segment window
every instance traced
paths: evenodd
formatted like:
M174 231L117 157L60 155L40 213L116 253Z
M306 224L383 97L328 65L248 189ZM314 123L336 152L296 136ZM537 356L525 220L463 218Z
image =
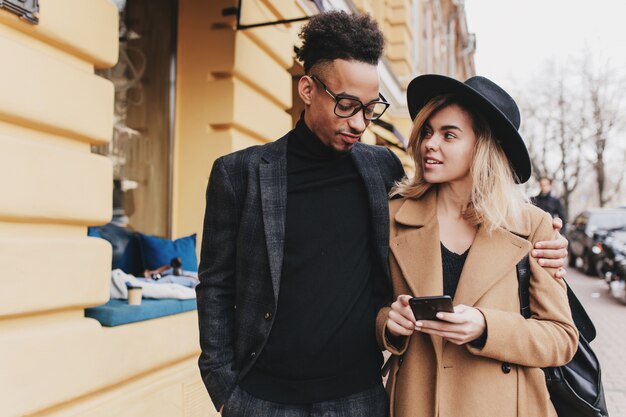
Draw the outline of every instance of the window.
M93 147L94 152L108 156L113 161L115 182L114 217L120 223L126 222L133 230L166 237L170 236L172 155L173 125L173 112L175 89L175 63L176 27L178 2L166 0L129 0L120 3L120 54L118 64L111 69L99 71L99 75L112 80L115 86L115 120L112 141L107 145Z

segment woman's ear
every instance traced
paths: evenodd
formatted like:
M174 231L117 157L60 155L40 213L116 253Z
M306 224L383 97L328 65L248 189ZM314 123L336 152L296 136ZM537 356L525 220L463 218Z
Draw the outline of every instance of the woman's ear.
M312 96L314 87L314 80L310 77L305 75L301 77L298 83L298 93L305 105L310 105L312 100Z

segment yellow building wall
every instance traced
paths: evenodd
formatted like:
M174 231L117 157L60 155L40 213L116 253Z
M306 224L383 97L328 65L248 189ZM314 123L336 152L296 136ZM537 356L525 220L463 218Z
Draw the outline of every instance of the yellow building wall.
M180 236L196 232L201 234L205 203L204 196L212 164L220 156L254 145L264 144L279 138L292 128L291 116L288 112L292 105L291 78L288 70L293 64L293 46L298 44L297 33L299 28L298 24L272 26L238 31L234 30L235 20L233 16L222 17L222 9L234 6L232 1L180 0L177 58L177 85L173 204L173 236ZM301 16L305 14L295 0L245 2L240 23L255 23Z
M412 10L414 3L421 0L354 0L354 4L361 11L372 15L377 21L384 34L386 43L384 54L384 59L405 88L415 71L416 64L413 54L414 49L413 36L414 31L419 30L417 22L412 20Z
M5 10L0 11L0 154L0 262L3 266L0 281L0 411L2 417L25 416L212 416L196 364L198 350L196 313L192 312L113 328L102 328L98 322L84 317L84 308L104 303L109 299L111 248L105 241L86 237L87 226L108 223L112 214L112 171L109 159L90 153L90 145L105 143L110 139L113 120L113 85L94 74L94 68L112 66L118 58L118 15L116 7L109 0L40 0L39 25L31 25Z

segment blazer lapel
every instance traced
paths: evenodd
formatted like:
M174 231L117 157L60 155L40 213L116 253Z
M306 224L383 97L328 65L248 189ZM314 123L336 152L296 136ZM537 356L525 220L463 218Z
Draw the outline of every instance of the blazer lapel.
M367 146L357 142L354 147L351 153L351 157L355 163L357 170L362 178L367 192L370 207L373 235L376 252L383 266L383 270L387 273L387 258L389 247L389 219L388 196L386 188L382 177L378 168L377 162L371 153L367 148Z
M488 234L484 228L480 228L469 252L458 285L453 304L461 304L472 306L495 284L507 275L512 265L516 265L532 248L531 242L502 228L496 230L492 234Z
M267 147L266 152L262 155L259 170L260 193L267 250L273 289L275 300L278 300L281 272L283 263L286 213L287 189L287 169L286 165L287 135Z

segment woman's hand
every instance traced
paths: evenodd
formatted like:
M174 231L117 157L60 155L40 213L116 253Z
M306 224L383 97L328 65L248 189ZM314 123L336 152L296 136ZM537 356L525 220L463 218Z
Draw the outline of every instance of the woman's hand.
M386 324L386 328L389 333L394 336L409 336L415 331L415 319L412 311L409 305L409 300L413 297L409 295L399 295L396 301L391 304L391 309L389 310L388 317Z
M422 320L416 323L415 329L424 333L439 336L457 345L462 345L473 341L479 338L484 332L486 328L485 318L478 309L460 304L454 307L454 313L447 313L441 312L437 313L438 320Z

